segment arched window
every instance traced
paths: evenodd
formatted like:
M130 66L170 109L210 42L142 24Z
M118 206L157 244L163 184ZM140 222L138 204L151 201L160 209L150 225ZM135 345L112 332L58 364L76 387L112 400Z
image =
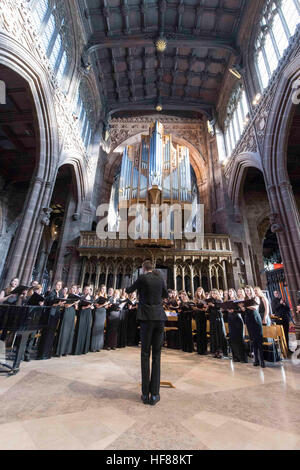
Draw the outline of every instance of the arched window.
M64 37L63 32L66 28L65 19L56 14L57 11L55 3L48 0L32 0L31 4L32 14L34 21L40 36L53 71L61 88L64 89L67 81L65 80L69 67L70 62Z
M289 44L289 39L295 34L296 28L300 20L300 4L299 0L268 0L265 6L261 17L258 36L255 43L255 64L260 84L262 90L266 88L273 73L276 69L280 60Z
M82 96L82 89L83 88L79 87L77 93L75 101L74 115L78 118L78 129L82 140L86 148L87 152L88 152L90 146L92 135L92 129L90 113L88 110L88 105L87 100L84 100Z
M227 116L225 121L224 130L226 150L227 155L231 154L240 138L248 121L249 108L244 88L240 84L233 92L227 106Z

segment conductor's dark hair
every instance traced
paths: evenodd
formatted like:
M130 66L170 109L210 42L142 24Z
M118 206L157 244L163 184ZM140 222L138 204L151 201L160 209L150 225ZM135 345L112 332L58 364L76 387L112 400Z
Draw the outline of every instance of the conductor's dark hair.
M145 260L142 265L143 269L147 272L152 271L154 268L154 266L151 260Z

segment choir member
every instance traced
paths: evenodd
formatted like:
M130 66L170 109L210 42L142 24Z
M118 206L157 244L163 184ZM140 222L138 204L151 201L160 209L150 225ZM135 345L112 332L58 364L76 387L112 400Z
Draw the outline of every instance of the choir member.
M51 358L53 350L54 344L55 335L58 325L60 317L60 309L63 305L62 296L62 281L57 281L54 288L45 298L45 305L53 308L50 311L48 327L43 330L40 342L39 349L39 357L43 360Z
M90 348L91 335L92 321L93 299L90 293L90 286L84 286L83 295L80 301L78 310L74 341L74 355L79 355L88 353Z
M183 351L191 353L194 351L194 347L192 329L192 316L193 312L191 303L185 291L181 291L179 295L180 299L178 313L178 324L179 332L181 340L181 346Z
M13 305L15 304L17 300L17 296L15 294L11 294L11 292L19 286L19 279L17 278L13 278L15 279L12 279L8 287L2 290L0 294L0 304L9 304Z
M244 301L246 297L245 290L243 288L239 288L237 291L237 299L243 301ZM245 310L243 310L245 309L241 310L241 315L244 322L245 324Z
M272 301L272 307L274 319L277 324L281 324L283 326L287 347L290 354L294 353L289 349L289 329L290 323L294 323L294 321L289 307L285 301L282 298L279 292L276 290L274 293L274 297Z
M76 294L77 290L77 285L72 285L70 291L71 292L67 295L66 302L63 308L62 317L59 330L57 347L56 350L56 356L60 357L68 355L72 353L73 344L75 328L75 321L76 311L80 299L77 298L80 297ZM62 296L65 297L65 295Z
M259 300L260 301L259 306L259 312L262 320L262 324L265 325L270 326L271 324L270 311L270 307L268 299L266 297L262 291L260 287L254 287L254 291L256 296Z
M91 339L91 352L98 352L103 349L104 343L104 330L106 318L106 308L109 304L106 293L106 285L102 284L96 296L94 313L93 320Z
M27 306L37 306L42 307L44 304L44 298L42 295L42 285L39 285L37 281L33 281L31 285L31 288L28 293L28 297L26 301ZM37 332L35 331L30 334L27 341L25 350L24 355L24 361L26 362L30 362L31 358L31 352L35 339Z
M208 305L208 310L210 322L210 348L211 352L215 357L220 359L224 356L228 356L228 351L227 344L225 327L222 313L220 307L217 306L222 302L220 295L217 289L213 289L211 292L211 298L206 300Z
M120 300L121 304L120 305L120 312L119 321L118 332L117 347L119 348L123 348L127 346L127 339L128 317L128 295L125 291L125 289L121 290Z
M137 296L136 292L132 292L134 293L129 294L128 313L127 336L127 345L130 346L135 346L139 344L138 335L137 310L138 306Z
M194 298L195 307L193 307L194 314L195 316L197 333L196 337L197 343L197 353L201 355L207 354L207 334L206 330L207 326L207 320L206 315L207 307L205 303L205 293L203 288L199 287L196 291Z
M64 287L62 290L62 298L67 299L68 297L69 289L68 287Z
M254 366L259 366L260 364L263 369L265 366L263 355L263 333L262 322L261 317L259 311L259 299L255 295L254 289L250 286L246 286L245 289L246 300L253 300L254 305L242 308L245 312L245 324L246 324L250 339L253 345L254 357Z
M106 330L105 345L104 349L109 350L115 350L117 346L118 329L120 316L120 306L119 308L120 300L120 294L119 290L115 290L112 297L109 298L110 304L107 309L107 325Z
M236 309L228 309L228 316L229 338L229 343L231 348L233 360L234 362L238 362L247 363L248 360L246 352L246 347L244 339L244 323L241 315L241 311ZM236 291L233 289L229 289L228 294L228 301L237 301L237 296Z

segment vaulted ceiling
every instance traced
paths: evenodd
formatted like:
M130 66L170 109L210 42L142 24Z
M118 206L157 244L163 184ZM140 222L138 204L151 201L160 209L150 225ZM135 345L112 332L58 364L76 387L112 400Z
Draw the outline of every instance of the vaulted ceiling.
M92 63L96 68L101 91L108 114L139 110L153 110L158 103L162 104L164 111L175 110L203 112L210 116L217 103L226 69L239 54L237 37L249 0L78 0L88 40L83 59L85 64ZM164 52L159 52L155 44L159 37L163 37L168 43Z

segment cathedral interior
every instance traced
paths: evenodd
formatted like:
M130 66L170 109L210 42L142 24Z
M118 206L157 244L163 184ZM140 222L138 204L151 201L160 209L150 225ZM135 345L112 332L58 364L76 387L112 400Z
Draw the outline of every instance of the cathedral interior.
M281 277L292 303L296 302L299 285L299 93L298 0L273 1L219 0L209 1L149 0L75 1L33 0L21 3L4 0L0 8L1 29L0 78L6 93L6 99L0 110L0 177L1 285L5 286L13 277L18 277L24 284L35 278L47 288L60 278L67 285L89 282L96 287L106 279L110 287L123 287L138 271L144 258L149 257L168 272L169 287L179 286L192 292L204 282L205 289L259 285L265 289L279 278L279 272L271 273L274 263L281 265ZM100 244L96 232L98 222L97 209L101 204L109 204L120 169L125 147L139 145L154 122L159 122L175 147L180 146L188 150L193 182L204 211L204 248L197 253L152 246L122 253L116 240L113 252Z
M0 0L0 288L5 288L14 277L26 286L35 279L47 291L60 279L65 286L90 285L95 291L102 284L115 289L126 288L138 277L144 259L151 259L164 277L168 288L187 291L192 297L199 285L206 290L259 286L266 292L279 288L295 313L300 293L300 0ZM164 218L161 214L145 236L136 220L133 231L140 236L124 238L109 236L120 229L120 211L136 204L142 204L147 214L151 212L151 204L182 207L188 206L192 215L191 232L197 214L201 209L203 237L201 246L193 249L184 238L174 239L174 222L171 216L170 237L164 240L161 233ZM108 209L107 238L99 237L100 209L105 204Z

